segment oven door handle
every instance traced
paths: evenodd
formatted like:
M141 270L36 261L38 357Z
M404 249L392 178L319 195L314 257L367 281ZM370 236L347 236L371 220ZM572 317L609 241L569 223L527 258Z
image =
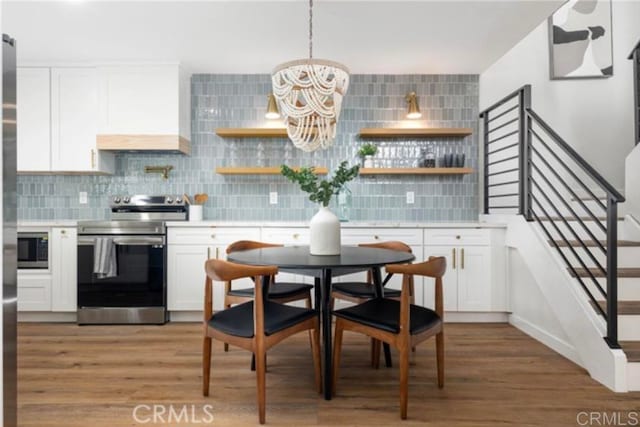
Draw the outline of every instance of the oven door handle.
M164 246L165 242L165 236L159 237L142 237L138 236L136 237L117 237L113 238L114 244L121 246L149 246L160 247ZM84 236L80 236L77 243L81 246L94 246L96 237Z

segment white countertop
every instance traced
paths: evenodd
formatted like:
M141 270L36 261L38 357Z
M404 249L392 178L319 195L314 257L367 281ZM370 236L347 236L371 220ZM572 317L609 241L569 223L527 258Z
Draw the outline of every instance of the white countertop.
M404 222L384 221L380 222L370 221L351 221L341 223L341 228L505 228L507 224L482 222ZM203 221L169 221L165 223L169 227L271 227L277 228L298 227L308 227L308 221L234 221L212 220L205 220ZM76 227L78 220L51 220L49 221L18 221L18 228Z
M17 225L18 229L27 227L32 228L39 228L62 227L76 227L78 220L46 220L40 221L18 220Z
M506 224L478 222L398 222L391 221L387 222L363 221L350 221L341 223L341 228L506 228ZM292 227L308 227L309 223L305 221L208 221L171 221L166 223L168 227L275 227L279 228Z

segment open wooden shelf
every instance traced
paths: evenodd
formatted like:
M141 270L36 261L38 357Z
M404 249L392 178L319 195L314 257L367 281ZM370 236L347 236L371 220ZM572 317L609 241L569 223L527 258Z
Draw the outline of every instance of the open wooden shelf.
M459 175L470 174L474 172L474 169L470 168L360 168L359 174L362 175Z
M219 136L223 137L244 138L283 138L288 136L285 128L216 128L215 133Z
M226 175L281 175L281 167L219 167L215 169L217 174ZM314 173L317 175L325 175L328 173L328 169L325 167L314 167ZM292 169L297 170L301 169L298 167L292 167Z
M413 137L464 137L472 134L472 128L362 128L359 133L360 137L380 138L397 137L404 137L408 136Z

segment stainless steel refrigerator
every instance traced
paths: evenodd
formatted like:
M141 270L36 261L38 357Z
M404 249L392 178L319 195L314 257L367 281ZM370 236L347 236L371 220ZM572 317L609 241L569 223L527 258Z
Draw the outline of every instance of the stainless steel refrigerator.
M3 336L2 354L3 372L3 427L13 427L17 425L17 397L17 365L16 361L17 339L16 319L17 315L17 231L16 227L17 207L16 178L16 126L17 122L16 99L16 65L15 40L3 33L2 40L2 181L2 215L3 229L2 236L3 262L2 266L3 286L2 290L3 308L2 328Z

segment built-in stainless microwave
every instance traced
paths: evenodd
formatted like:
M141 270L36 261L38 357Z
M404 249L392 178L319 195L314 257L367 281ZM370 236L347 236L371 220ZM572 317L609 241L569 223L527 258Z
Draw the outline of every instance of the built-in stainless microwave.
M18 261L17 265L18 269L48 269L49 266L48 259L49 234L45 232L18 232Z

